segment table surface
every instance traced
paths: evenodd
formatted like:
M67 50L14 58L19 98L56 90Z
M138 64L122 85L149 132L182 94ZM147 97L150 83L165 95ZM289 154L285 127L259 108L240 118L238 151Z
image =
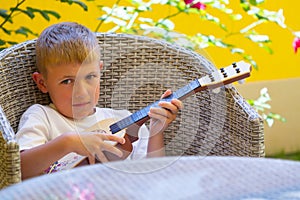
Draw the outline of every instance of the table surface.
M227 157L210 157L188 156L186 157L176 157L150 158L142 160L124 161L120 161L81 167L38 177L27 180L15 185L6 188L0 191L0 199L85 199L166 199L220 199L224 200L228 199L232 200L237 199L249 200L280 199L300 199L300 162L263 158Z

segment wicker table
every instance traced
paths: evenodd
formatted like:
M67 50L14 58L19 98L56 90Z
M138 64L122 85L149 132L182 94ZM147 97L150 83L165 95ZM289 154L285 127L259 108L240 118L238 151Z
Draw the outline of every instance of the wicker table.
M261 158L229 157L168 157L130 161L112 162L108 164L79 167L75 169L37 177L9 187L0 191L0 199L114 199L198 199L248 199L300 199L300 162L287 161L271 159Z

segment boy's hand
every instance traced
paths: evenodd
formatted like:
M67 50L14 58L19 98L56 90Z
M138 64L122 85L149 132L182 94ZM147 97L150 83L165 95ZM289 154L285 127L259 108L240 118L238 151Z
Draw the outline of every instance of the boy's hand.
M150 108L150 112L148 114L151 119L150 120L150 135L152 136L156 134L164 132L164 131L168 126L171 122L175 120L177 115L178 111L183 108L183 105L181 101L177 99L172 99L171 102L165 102L163 101L158 104L161 108L156 108L154 107ZM166 97L172 94L172 90L168 90L160 97L162 98Z
M105 142L105 140L110 141L114 141L123 144L125 143L125 139L117 136L115 135L102 133L94 132L85 132L80 134L76 133L77 137L76 148L75 152L80 155L87 156L90 164L94 164L95 163L95 159L97 159L102 162L106 162L108 161L103 152L104 150L112 153L120 157L122 157L123 153L117 148L115 146Z

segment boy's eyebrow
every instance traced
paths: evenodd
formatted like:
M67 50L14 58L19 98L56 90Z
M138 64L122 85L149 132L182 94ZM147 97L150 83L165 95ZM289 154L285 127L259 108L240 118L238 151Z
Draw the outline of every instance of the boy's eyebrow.
M78 76L76 75L77 76L69 75L65 75L60 78L62 79L71 78L75 78ZM96 71L92 71L88 73L87 74L87 75L94 74L98 73Z
M62 77L62 79L65 78L75 78L77 76L72 76L66 75Z

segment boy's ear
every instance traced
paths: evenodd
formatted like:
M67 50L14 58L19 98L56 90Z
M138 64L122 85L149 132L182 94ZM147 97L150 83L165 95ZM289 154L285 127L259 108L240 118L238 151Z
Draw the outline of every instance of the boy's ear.
M43 75L38 72L34 72L32 75L32 77L37 86L40 90L41 92L46 93L48 92L47 87L45 83L45 79L44 79Z
M99 66L101 71L103 68L103 61L100 61Z

